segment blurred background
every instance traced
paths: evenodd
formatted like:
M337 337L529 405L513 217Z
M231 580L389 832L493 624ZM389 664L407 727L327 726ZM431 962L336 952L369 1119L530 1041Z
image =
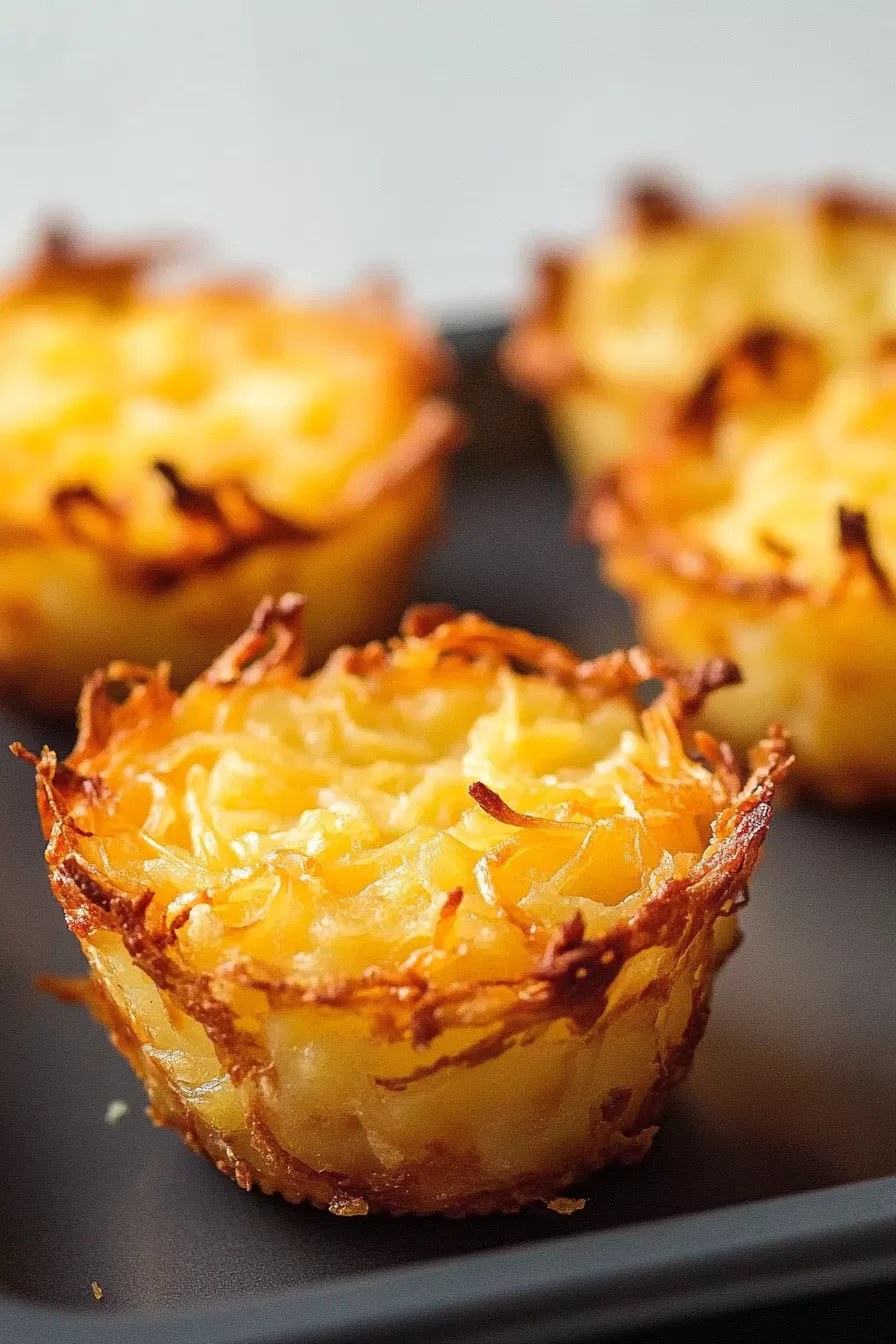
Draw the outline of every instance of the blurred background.
M633 164L675 167L712 198L762 184L840 174L896 186L892 138L896 117L896 6L889 0L754 0L748 5L690 0L123 0L5 0L0 10L0 261L17 257L32 221L49 212L66 212L105 235L186 226L214 243L214 261L271 272L298 288L337 289L371 262L400 270L414 298L450 321L494 317L519 293L532 239L578 234L606 216L619 175Z

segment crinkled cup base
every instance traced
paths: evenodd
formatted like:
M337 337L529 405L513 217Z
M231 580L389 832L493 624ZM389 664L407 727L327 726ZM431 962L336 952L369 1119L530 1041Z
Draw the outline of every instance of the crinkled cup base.
M557 1009L501 1040L501 1022L472 1033L449 1030L422 1050L380 1040L355 1013L321 1006L274 1011L258 1039L266 1056L261 1068L224 1069L201 1025L186 1015L131 960L117 934L96 933L82 942L91 964L91 978L78 992L145 1084L154 1122L177 1129L186 1141L245 1189L255 1187L341 1214L375 1212L458 1215L512 1212L553 1195L611 1162L635 1163L646 1155L670 1090L685 1077L706 1023L715 968L738 941L736 916L713 918L696 910L671 945L646 946L627 963L593 1012L577 1004L574 1019Z

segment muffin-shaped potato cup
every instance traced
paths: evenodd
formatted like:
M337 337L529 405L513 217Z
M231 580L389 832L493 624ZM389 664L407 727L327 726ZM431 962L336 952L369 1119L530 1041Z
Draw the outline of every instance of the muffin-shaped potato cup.
M652 647L682 660L721 656L735 659L745 675L742 685L721 690L705 708L706 727L743 746L768 716L780 716L792 733L797 757L796 784L839 804L896 800L896 602L890 576L896 573L896 362L887 344L862 365L826 376L821 354L803 339L767 330L750 333L709 372L695 395L670 409L666 425L645 448L597 486L582 512L592 537L603 545L604 574L633 601L642 638Z
M502 363L512 382L545 400L559 446L576 478L588 478L631 452L658 396L687 395L722 351L751 327L770 325L799 329L817 340L828 366L865 357L881 335L896 330L896 204L832 188L795 200L768 200L722 213L705 212L668 185L643 183L631 189L617 231L574 252L543 257L536 268L533 298L504 344Z
M238 1182L339 1212L485 1213L544 1199L610 1160L634 1161L645 1155L669 1089L685 1075L705 1024L714 972L738 939L736 914L765 837L777 778L787 767L787 742L777 730L757 747L752 777L743 785L729 750L702 734L693 758L682 745L685 721L709 691L737 674L720 659L680 680L638 649L582 663L564 646L440 607L411 611L399 640L338 651L316 675L302 678L301 602L291 597L260 607L249 632L178 698L164 672L115 665L85 686L79 743L64 766L47 749L35 763L52 886L91 966L83 996L146 1084L155 1120L173 1126ZM640 714L635 691L655 675L667 679L659 700Z
M49 713L72 712L85 674L119 656L147 663L170 657L178 686L194 678L245 627L262 595L298 586L314 598L307 635L309 655L318 664L335 646L391 633L408 598L414 563L440 512L445 450L458 442L462 418L437 392L450 372L450 361L431 335L402 313L388 292L369 289L330 303L287 302L250 286L170 292L150 288L148 272L161 257L151 249L111 255L83 250L66 234L52 233L31 267L0 299L0 692Z

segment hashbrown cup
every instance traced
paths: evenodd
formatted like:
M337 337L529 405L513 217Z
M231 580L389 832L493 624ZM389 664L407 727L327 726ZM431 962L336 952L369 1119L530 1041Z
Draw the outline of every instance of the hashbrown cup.
M319 664L334 647L390 633L406 605L419 553L441 518L446 456L463 437L463 418L443 394L454 377L451 357L428 328L405 311L388 285L364 285L340 300L292 302L249 282L164 290L150 283L170 250L159 244L111 253L89 248L64 229L49 231L34 259L0 297L0 694L46 714L71 713L85 674L117 657L149 663L170 657L177 684L187 685L243 627L263 594L298 587L314 597L307 634L309 654Z
M866 357L880 337L896 329L896 202L849 187L833 185L793 196L775 195L722 210L703 209L678 186L661 180L634 181L624 197L615 229L580 247L543 253L535 262L531 295L502 346L501 363L511 383L545 403L557 445L572 475L581 484L636 450L644 424L668 396L685 396L723 351L750 328L771 326L800 331L817 341L829 366Z
M755 748L752 775L742 778L730 750L702 732L687 753L682 736L702 701L738 674L720 659L684 676L637 648L583 663L563 645L439 606L409 611L399 639L335 653L319 674L302 678L302 601L291 595L262 605L244 636L180 697L170 690L165 672L118 664L90 679L82 696L79 743L65 764L46 748L34 763L52 887L90 965L89 981L56 984L57 993L87 1003L144 1081L155 1121L172 1126L237 1182L349 1216L368 1212L465 1214L509 1211L544 1200L611 1160L637 1161L647 1152L669 1091L685 1076L707 1019L714 974L739 940L737 917L770 822L773 795L790 762L787 737L776 728ZM651 707L641 711L637 688L657 676L665 687Z
M702 719L709 730L742 748L766 714L785 721L794 741L797 762L791 788L841 806L896 802L896 598L891 577L896 571L896 395L892 342L886 342L862 364L827 372L822 350L802 336L766 328L747 333L706 374L692 396L671 403L642 448L584 494L579 524L600 547L603 577L632 602L640 637L653 649L685 662L719 655L736 660L744 675L742 684L723 689L706 704Z

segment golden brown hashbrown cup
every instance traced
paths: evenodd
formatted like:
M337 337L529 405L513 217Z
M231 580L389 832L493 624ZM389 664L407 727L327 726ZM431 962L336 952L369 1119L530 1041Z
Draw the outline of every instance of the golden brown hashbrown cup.
M896 330L896 204L846 187L827 187L801 196L746 203L724 212L702 209L678 188L656 180L633 184L614 231L579 248L544 254L535 265L531 298L516 321L502 351L503 368L515 385L544 401L560 448L574 477L582 482L632 453L659 401L688 393L728 346L750 329L767 326L791 329L814 338L829 366L867 356L881 336Z
M719 659L686 676L637 649L583 663L562 645L442 607L412 610L398 640L336 653L315 677L302 678L301 601L289 597L261 606L248 632L180 697L170 690L164 671L117 665L89 680L82 699L80 741L64 765L47 749L35 763L52 887L90 964L90 979L56 988L88 1003L147 1086L152 1113L239 1182L340 1213L483 1213L545 1200L609 1161L637 1161L648 1149L669 1091L685 1076L706 1022L715 972L738 941L737 915L768 829L776 783L790 765L787 738L777 729L756 747L750 778L742 779L730 750L703 732L687 753L688 722L706 696L734 679L737 671ZM659 700L642 712L636 690L654 676L665 682Z
M793 786L840 805L896 801L896 600L891 579L896 561L896 391L889 343L859 366L828 373L817 345L786 332L758 328L739 341L709 370L693 395L668 406L665 422L639 452L622 463L586 495L580 511L585 530L602 548L603 575L633 603L640 636L650 647L683 661L718 656L734 659L744 672L743 684L721 690L704 708L705 727L739 747L748 744L757 725L778 716L789 726L797 752Z
M31 266L0 297L0 691L45 713L70 713L86 673L118 656L149 663L169 657L177 684L186 684L244 627L264 593L298 587L314 597L307 634L309 654L318 663L336 646L390 633L406 603L420 549L440 519L446 455L462 437L462 417L442 395L452 378L451 359L432 333L403 311L391 290L367 287L336 301L290 302L251 284L160 291L149 283L161 249L95 252L59 230L49 234Z

